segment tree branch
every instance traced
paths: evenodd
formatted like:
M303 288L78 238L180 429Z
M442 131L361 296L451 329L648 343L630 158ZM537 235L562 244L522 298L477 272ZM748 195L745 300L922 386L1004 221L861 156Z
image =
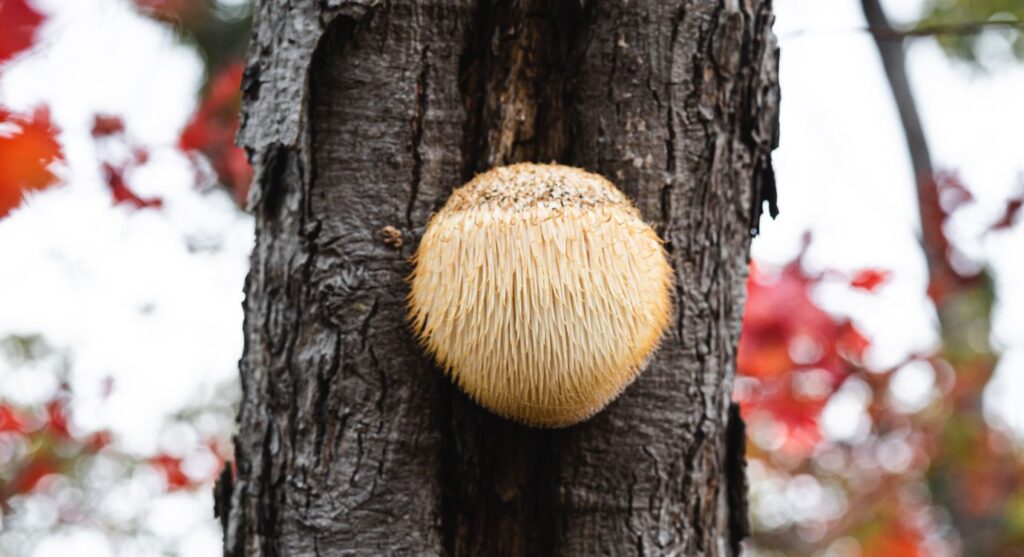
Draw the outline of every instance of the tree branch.
M945 252L946 243L940 228L927 225L938 217L931 213L938 209L937 193L934 181L934 169L929 148L906 71L906 58L902 36L892 28L879 0L862 0L863 11L881 58L885 73L896 104L915 176L915 182L921 226L921 243L927 262L931 283L935 284L939 278L955 273L949 265Z
M817 30L809 29L799 30L783 34L781 37L788 38L823 32L854 33L871 33L877 40L898 41L908 38L920 38L947 35L967 35L980 33L988 29L1001 28L1024 30L1024 21L974 21L972 22L958 22L918 26L913 28L901 29L871 25L864 27L859 27L835 30Z
M994 28L1024 29L1024 22L1018 21L975 21L973 22L957 22L942 24L925 25L907 29L899 30L888 27L879 27L872 24L864 30L873 34L877 39L886 40L898 40L906 38L926 37L940 35L963 35L976 34Z

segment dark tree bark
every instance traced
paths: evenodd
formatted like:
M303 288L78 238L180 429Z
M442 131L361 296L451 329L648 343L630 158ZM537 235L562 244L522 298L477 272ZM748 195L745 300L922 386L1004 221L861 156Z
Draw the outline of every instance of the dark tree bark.
M227 555L736 555L746 528L742 425L729 403L750 241L763 199L775 202L770 152L775 141L778 102L777 65L770 0L450 1L262 0L257 9L244 87L242 142L249 150L256 174L252 200L257 238L246 288L242 402L235 478L225 475L217 490ZM404 321L409 259L431 213L473 173L506 162L555 160L601 173L625 190L665 239L678 277L675 324L648 370L609 408L585 424L562 430L530 429L490 415L458 392L417 346ZM401 243L381 232L387 226L401 232Z

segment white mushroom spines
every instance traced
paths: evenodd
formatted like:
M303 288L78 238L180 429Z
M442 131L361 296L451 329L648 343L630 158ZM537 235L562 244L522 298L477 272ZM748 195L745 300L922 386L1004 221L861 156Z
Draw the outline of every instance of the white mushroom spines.
M555 165L518 164L485 172L454 192L442 210L432 218L419 245L411 278L410 319L420 340L467 394L493 412L534 426L563 427L587 419L615 398L642 370L670 320L672 274L660 240L629 200L606 179L579 169Z

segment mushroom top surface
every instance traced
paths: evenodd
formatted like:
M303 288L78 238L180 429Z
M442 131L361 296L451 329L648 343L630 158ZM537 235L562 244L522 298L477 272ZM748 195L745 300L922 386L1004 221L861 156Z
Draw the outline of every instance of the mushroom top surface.
M613 206L637 215L637 211L625 195L606 179L599 175L576 168L551 164L522 163L496 168L478 175L465 185L455 190L442 212L455 213L473 209L525 210L533 208L557 209L567 207L582 208L608 206Z

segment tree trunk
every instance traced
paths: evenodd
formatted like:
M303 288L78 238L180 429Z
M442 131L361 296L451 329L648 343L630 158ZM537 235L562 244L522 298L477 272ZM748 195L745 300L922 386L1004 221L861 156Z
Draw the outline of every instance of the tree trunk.
M248 147L256 173L251 205L256 218L256 243L246 290L240 426L236 444L237 472L224 474L216 493L227 555L736 555L746 530L742 424L729 404L743 301L749 242L765 198L775 204L770 152L775 140L778 101L777 66L770 0L446 1L261 0L257 9L246 75L241 143ZM562 430L532 429L505 421L479 408L454 388L418 347L404 320L410 257L429 217L453 190L479 170L516 161L561 162L603 174L623 189L664 238L677 275L675 322L647 371L612 405L587 423ZM401 232L401 242L380 232L389 225Z

